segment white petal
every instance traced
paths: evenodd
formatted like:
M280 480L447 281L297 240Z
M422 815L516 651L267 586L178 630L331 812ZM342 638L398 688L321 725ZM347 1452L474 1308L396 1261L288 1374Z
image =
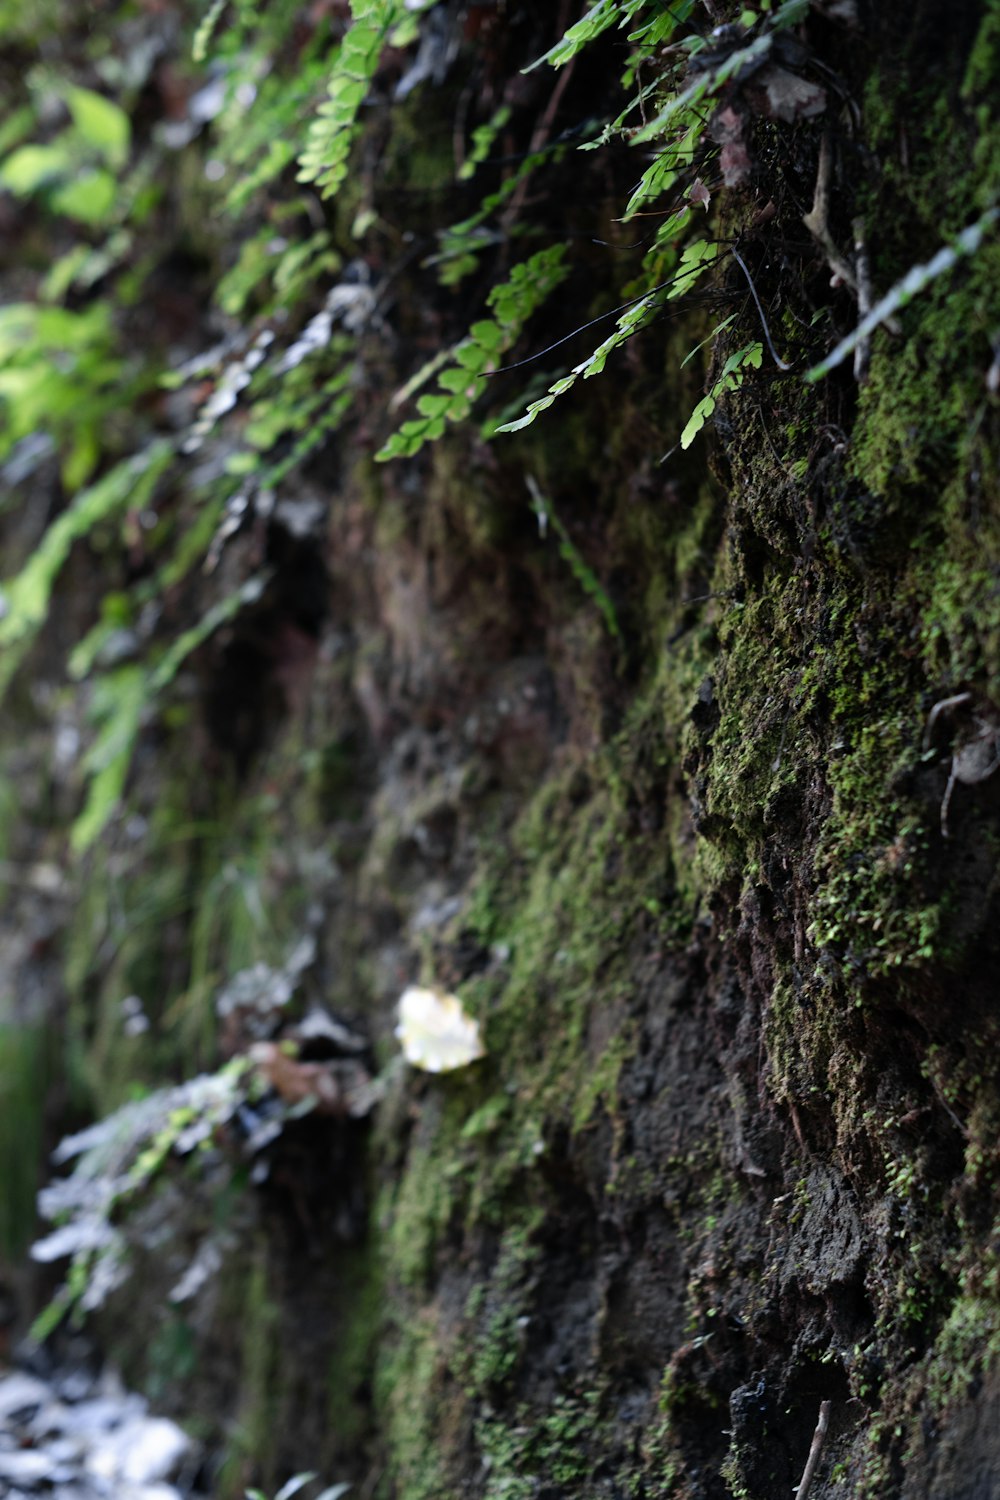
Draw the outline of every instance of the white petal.
M438 990L409 986L401 997L399 1004L399 1022L395 1034L400 1041L407 1060L416 1067L432 1073L446 1072L463 1067L485 1054L478 1022L466 1015L458 997Z

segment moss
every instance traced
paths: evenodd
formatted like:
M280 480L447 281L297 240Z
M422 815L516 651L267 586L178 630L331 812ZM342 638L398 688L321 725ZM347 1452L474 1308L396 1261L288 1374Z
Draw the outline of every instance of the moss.
M988 97L1000 73L1000 8L995 0L987 0L984 16L975 40L969 53L961 90L962 97L967 100Z
M529 1316L533 1292L532 1266L540 1257L540 1247L534 1236L545 1217L538 1210L529 1215L525 1223L511 1226L503 1234L495 1264L490 1275L477 1283L466 1305L466 1316L474 1329L471 1359L466 1378L468 1395L472 1400L495 1398L511 1381L525 1351L524 1328Z
M197 1370L199 1359L197 1339L191 1323L171 1309L149 1341L148 1352L148 1371L144 1384L145 1393L153 1404L159 1404L180 1386L188 1382Z
M887 1485L902 1469L922 1473L942 1444L941 1435L949 1416L962 1411L972 1394L995 1369L1000 1348L1000 1326L997 1303L992 1299L961 1295L955 1299L929 1350L919 1362L909 1364L883 1394L881 1411L866 1429L864 1446L855 1470L855 1491L861 1500L885 1493Z
M932 284L904 315L908 322L905 345L899 350L886 339L878 344L872 363L871 376L862 393L851 459L851 472L890 508L905 509L913 527L909 545L914 549L934 538L941 512L953 533L956 519L968 525L972 508L989 517L986 525L995 526L996 508L969 493L969 472L984 459L987 473L977 472L977 485L995 482L995 462L983 424L989 425L989 414L983 403L982 378L992 358L987 330L996 305L996 280L1000 262L1000 248L988 241L970 261Z
M950 1208L927 1195L936 1168L887 1107L871 1115L873 1057L887 1046L879 1009L916 1007L922 984L945 965L960 971L976 937L956 927L961 873L940 840L941 777L922 757L926 714L938 697L974 681L984 693L1000 672L995 409L982 390L998 315L999 252L991 245L904 310L902 341L879 334L847 455L821 435L853 420L854 390L759 383L732 399L720 423L732 467L729 547L719 545L725 510L708 484L687 497L618 505L602 490L594 505L609 518L599 576L645 656L621 682L615 726L608 732L608 678L596 635L580 630L568 682L589 741L536 793L511 832L484 854L466 918L473 936L506 956L462 987L484 1025L489 1055L461 1099L477 1130L463 1137L461 1108L423 1104L390 1218L390 1274L432 1299L446 1252L480 1267L458 1323L472 1352L463 1369L466 1400L503 1400L526 1384L517 1320L530 1301L530 1271L509 1245L477 1263L485 1234L501 1235L512 1203L531 1203L548 1223L560 1130L576 1141L606 1117L616 1129L618 1079L635 1046L629 1020L630 955L657 939L678 944L709 905L765 948L770 975L753 974L763 1012L769 1097L815 1121L816 1134L885 1212L888 1246L872 1288L879 1350L920 1361L934 1340L960 1358L947 1310L956 1268L943 1264L956 1231ZM908 128L909 166L899 162L900 96L913 82L883 66L866 95L867 142L884 170L876 191L895 208L878 216L875 277L881 289L963 227L996 172L985 164L971 191L967 177L969 126L995 67L996 39L985 25L964 74L969 116L945 129L948 100L939 90L923 121ZM476 1423L491 1495L519 1496L547 1477L542 1403L485 1415ZM746 1186L732 1179L684 1197L686 1247L725 1250L729 1200L743 1203ZM614 1198L632 1206L671 1177L625 1161L616 1170ZM478 521L458 518L474 552L500 545L507 513L489 503ZM679 1453L667 1412L655 1450L667 1486ZM575 485L592 463L589 434L574 433L567 462ZM439 1322L421 1332L435 1349L418 1368L424 1381L442 1358ZM709 1293L692 1279L688 1308L699 1330ZM885 1481L885 1456L874 1436L867 1484ZM690 579L713 596L694 609L683 602ZM735 440L764 420L770 443ZM976 1172L992 1171L979 1125ZM597 548L581 531L581 554L592 567ZM678 1171L711 1182L708 1163ZM750 1093L732 1088L738 1108L749 1108ZM682 1383L666 1404L684 1406Z
M956 1299L926 1361L926 1389L934 1411L941 1412L955 1402L967 1398L974 1383L995 1367L1000 1356L1000 1306L994 1298L966 1295Z
M982 396L982 372L990 357L983 331L996 316L997 250L991 243L971 263L930 288L907 312L905 341L878 343L852 438L846 484L809 543L813 561L822 565L825 583L817 594L808 567L786 568L804 506L785 485L775 494L767 453L759 448L738 477L748 526L738 555L755 588L722 622L723 667L716 688L721 720L712 740L704 830L746 883L776 829L801 819L805 766L819 766L830 805L808 876L812 884L810 937L852 977L959 958L948 938L949 885L930 874L936 832L933 806L916 784L923 726L935 676L943 692L974 675L988 681L996 666L998 604L991 570L975 563L975 553L996 551L997 491L990 415ZM961 185L968 143L961 121L910 136L911 150L927 149L926 170L899 169L893 90L900 80L879 75L869 87L866 118L891 191L906 197L907 242L882 246L882 254L916 257L912 228L917 193L927 194L929 244L960 228L969 214ZM799 432L823 420L807 393L790 393L781 412L786 467L800 445ZM898 555L903 526L912 563L889 579L880 572L882 556ZM733 418L749 417L751 403L736 398ZM948 108L940 91L934 107Z
M36 1196L43 1153L43 1131L45 1100L56 1066L56 1040L47 1026L11 1023L6 1016L0 1024L0 1180L5 1186L0 1204L0 1264L10 1268L25 1252L36 1227Z
M552 1210L545 1161L559 1130L585 1131L595 1116L614 1111L618 1074L634 1043L627 1018L627 977L632 944L656 922L647 908L659 871L669 905L670 856L660 839L636 831L629 812L631 738L624 733L615 751L576 761L539 789L503 845L484 852L483 867L465 918L473 935L504 955L498 965L461 986L463 1000L483 1021L488 1057L467 1074L428 1084L398 1187L381 1202L387 1283L419 1294L422 1302L394 1333L394 1349L379 1378L394 1429L403 1423L403 1449L414 1453L443 1419L445 1369L460 1376L468 1408L499 1397L519 1372L523 1350L522 1318L531 1312L533 1264L540 1251L536 1240ZM562 1406L507 1446L507 1422L484 1422L479 1437L490 1465L489 1494L517 1494L536 1464L568 1479L579 1416ZM490 1273L481 1275L458 1323L439 1321L428 1301L446 1256L453 1266L457 1243L470 1247L499 1230L500 1238ZM398 1459L416 1495L426 1483L405 1453ZM468 1352L456 1362L446 1351L457 1340ZM510 1223L512 1201L519 1203L515 1224Z
M229 978L259 962L280 966L303 929L310 878L310 847L303 829L314 827L316 787L294 728L273 746L253 790L242 791L225 777L192 788L188 729L171 740L164 777L150 808L141 782L136 788L131 816L143 827L138 841L123 818L88 856L89 870L67 928L63 965L78 1088L105 1112L119 1105L134 1088L211 1068L217 1062L216 995ZM122 1001L137 995L150 1026L135 1036L125 1027Z
M446 1479L442 1432L445 1422L442 1412L443 1391L447 1378L439 1330L431 1307L390 1330L376 1366L374 1396L387 1448L390 1485L385 1492L405 1495L407 1500L448 1500L457 1493Z
M487 1472L484 1500L527 1500L547 1485L574 1488L585 1484L593 1476L589 1445L594 1433L597 1397L557 1395L549 1411L533 1421L526 1421L528 1412L516 1413L513 1422L486 1419L477 1426L477 1438L483 1453Z
M314 828L339 865L323 1000L375 1010L373 921L347 933L356 909L390 914L392 980L416 957L400 932L428 883L404 857L420 820L446 801L463 829L453 888L480 865L465 911L439 945L475 953L457 984L484 1027L488 1056L455 1078L391 1082L374 1153L385 1185L375 1210L379 1266L344 1269L350 1326L328 1362L330 1417L346 1442L364 1437L363 1386L372 1361L385 1441L385 1492L414 1500L469 1492L470 1474L497 1500L555 1487L584 1492L615 1437L577 1357L575 1385L534 1369L526 1329L560 1236L597 1223L603 1264L651 1255L658 1214L667 1219L696 1344L742 1288L757 1309L778 1283L772 1249L750 1245L736 1274L737 1217L759 1187L728 1168L731 1126L766 1113L792 1178L797 1150L826 1154L866 1194L866 1225L884 1233L868 1284L879 1350L921 1362L938 1325L939 1374L969 1367L976 1334L991 1342L995 1263L945 1264L965 1197L992 1191L997 1168L990 1071L918 1079L961 1115L969 1146L955 1205L929 1194L930 1150L902 1132L895 1068L920 1053L894 1013L922 1028L921 998L945 963L959 973L975 935L954 930L962 891L939 829L943 769L921 758L928 707L966 683L988 697L1000 672L995 398L982 385L998 320L999 255L992 245L904 311L902 341L879 333L847 461L828 438L856 401L849 379L816 392L767 376L718 411L726 493L710 484L691 454L663 482L657 460L694 402L694 368L665 382L596 381L568 420L503 449L447 439L396 483L361 457L345 480L380 571L430 559L426 602L401 620L376 596L347 618L363 637L330 698L349 700L363 676L433 655L435 671L477 674L477 641L499 622L500 652L543 651L558 683L567 735L519 805L477 764L455 792L449 772L398 804L358 783L368 748L315 693L321 748L308 759L294 734L265 763L268 794L194 835L173 806L122 894L111 861L99 865L75 934L69 971L96 1075L111 1094L146 1071L197 1064L212 1044L212 993L221 977L259 957L280 957L285 924L302 918L288 828ZM981 128L969 180L969 125L988 107L997 67L997 8L993 4L948 96L880 59L864 105L864 152L883 166L868 203L879 289L957 230L996 190L996 138ZM697 1118L702 1144L673 1159L656 1150L671 1129L642 1109L654 1145L639 1153L619 1091L657 999L641 993L649 955L704 966L698 1044L719 1049L718 1101ZM295 1349L278 1349L271 1280L259 1266L237 1292L246 1382L242 1434L226 1481L234 1493L280 1421ZM401 183L420 193L421 237L437 227L422 191L451 177L451 123L465 107L450 84L434 95L438 128L427 131L428 94L398 110L378 169L405 220ZM686 1481L677 1427L686 1414L716 1435L721 1397L698 1372L664 1381L662 1421L646 1428L621 1487L661 1494ZM117 1033L117 1003L130 989L156 1001L163 1045L156 1057L127 1052ZM577 574L533 531L523 473L537 474L574 541ZM449 293L423 304L402 291L397 308L402 337L437 348ZM334 211L343 229L370 201L376 133ZM587 577L606 592L629 646L611 647L599 612L580 595ZM710 1346L731 1389L748 1342L730 1328ZM808 190L810 125L802 121L781 173ZM413 684L380 693L387 730L420 699ZM417 708L451 734L465 688ZM405 226L393 219L365 241L373 270ZM489 89L500 85L501 40L484 32ZM442 625L431 652L413 641L422 608ZM669 332L652 358L673 365L692 334ZM793 1229L811 1208L800 1176L788 1221ZM783 1297L781 1335L796 1324L795 1289ZM623 354L640 370L655 333ZM869 1481L887 1478L876 1436ZM801 338L788 311L777 342ZM777 209L781 256L794 253ZM986 1232L970 1223L970 1261ZM871 1075L887 1057L884 1094Z
M328 1418L338 1451L356 1454L364 1440L368 1438L371 1425L370 1384L375 1365L383 1308L383 1288L381 1280L381 1262L366 1242L357 1251L343 1253L336 1293L337 1334L329 1362L325 1384Z
M390 1190L381 1204L381 1218L389 1221L386 1249L392 1273L405 1286L427 1285L433 1270L436 1249L449 1219L455 1210L460 1162L449 1162L443 1158L436 1141L430 1137L425 1144L417 1144L410 1153L406 1173L396 1190Z
M587 775L593 790L584 807L578 804L579 766L535 799L514 830L512 845L515 892L508 871L496 888L499 910L490 925L493 937L510 947L509 973L487 1021L487 1045L504 1059L507 1076L520 1079L519 1098L531 1097L549 1113L572 1079L572 1119L583 1126L600 1097L610 1100L628 1040L624 1024L608 1035L588 1033L602 1011L620 1004L619 975L626 963L630 937L646 920L646 902L656 887L656 866L669 889L670 873L662 848L633 834L613 783L617 772L610 758L597 760Z
M820 766L829 799L827 816L812 857L813 898L810 935L819 950L833 950L839 962L874 974L931 956L940 919L939 901L925 892L923 856L930 819L926 803L904 792L905 778L917 765L922 717L909 676L899 674L896 645L898 622L890 615L859 626L860 597L846 582L842 594L821 603L803 596L799 577L771 579L758 597L730 611L723 627L724 667L718 682L719 725L712 738L704 830L747 878L778 826L788 833L821 810L806 803L805 765ZM886 785L901 787L895 798L885 796Z
M239 1404L217 1483L217 1492L223 1500L237 1500L251 1477L260 1485L273 1487L275 1480L275 1450L280 1438L280 1427L277 1422L277 1395L276 1384L280 1346L277 1336L279 1314L269 1283L266 1258L262 1251L250 1267L247 1279L239 1284L236 1312L242 1331L241 1373L239 1387Z

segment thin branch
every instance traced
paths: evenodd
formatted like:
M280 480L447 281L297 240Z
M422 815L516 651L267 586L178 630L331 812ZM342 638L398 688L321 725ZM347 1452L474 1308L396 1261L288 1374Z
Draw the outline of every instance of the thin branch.
M859 320L863 322L872 309L872 289L869 254L863 217L856 217L853 225ZM858 341L854 354L854 374L856 382L860 385L866 381L869 372L871 353L871 336L867 335Z
M922 750L925 755L931 748L933 731L938 720L942 715L967 704L973 699L970 691L963 691L957 694L952 695L936 702L931 709L927 719L922 742Z
M835 368L876 328L889 322L890 318L939 276L953 269L962 257L975 254L987 233L1000 219L1000 207L995 206L990 208L949 243L941 248L928 262L915 265L875 305L854 331L842 340L826 358L804 374L804 381L811 383L823 377Z
M681 276L690 275L689 266L656 286L643 292L614 308L590 320L536 353L516 362L499 367L494 371L483 372L484 378L490 378L501 373L505 373L518 369L543 357L588 329L621 313L670 286Z
M832 157L830 130L825 130L821 138L813 205L811 211L803 217L803 222L823 250L829 267L835 277L847 285L857 294L858 284L855 273L840 254L830 231L828 222Z
M738 251L734 247L732 252L735 259L745 275L759 315L766 343L773 359L780 370L788 372L793 366L783 361L778 355L772 342L764 311L749 271Z
M795 1500L805 1500L813 1479L829 1424L829 1419L832 1403L828 1399L820 1404L818 1419L802 1478L796 1491Z
M563 95L572 77L576 60L574 56L563 70L555 85L547 106L533 133L529 146L529 154L543 150L547 143ZM499 221L499 227L502 234L506 238L524 202L529 180L526 176L516 188ZM558 22L559 34L563 34L568 23L569 8L568 0L564 0Z

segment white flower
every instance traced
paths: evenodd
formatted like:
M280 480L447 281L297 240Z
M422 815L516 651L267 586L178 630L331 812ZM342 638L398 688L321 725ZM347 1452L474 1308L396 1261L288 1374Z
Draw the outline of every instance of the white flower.
M414 1066L433 1073L447 1072L466 1066L484 1055L485 1050L480 1037L479 1023L465 1014L460 1000L456 996L433 989L409 986L399 1001L399 1021L395 1034L401 1043L405 1057Z

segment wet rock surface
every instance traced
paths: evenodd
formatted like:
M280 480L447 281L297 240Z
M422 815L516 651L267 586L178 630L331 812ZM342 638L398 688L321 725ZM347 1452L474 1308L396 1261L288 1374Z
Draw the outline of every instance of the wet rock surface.
M0 1371L0 1497L59 1495L60 1500L176 1500L201 1494L193 1485L199 1460L195 1444L176 1423L151 1412L145 1399L126 1390L118 1374L109 1369L95 1375L82 1365L70 1365L41 1373L25 1364Z

